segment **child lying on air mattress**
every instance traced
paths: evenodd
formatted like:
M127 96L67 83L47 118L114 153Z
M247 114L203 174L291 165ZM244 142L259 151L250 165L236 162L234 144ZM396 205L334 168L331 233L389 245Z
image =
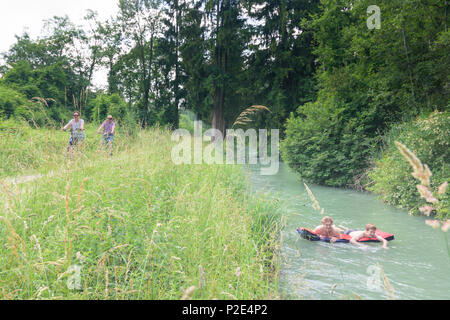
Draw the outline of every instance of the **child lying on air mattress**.
M388 241L394 240L394 235L379 230L375 225L371 224L367 224L364 231L358 230L353 229L347 230L342 234L337 234L336 232L339 228L331 229L324 226L323 230L318 227L313 231L303 228L299 227L297 231L302 238L314 241L336 242L351 243L359 246L363 246L360 242L383 242L383 248L387 249ZM328 230L328 233L324 232L324 230Z

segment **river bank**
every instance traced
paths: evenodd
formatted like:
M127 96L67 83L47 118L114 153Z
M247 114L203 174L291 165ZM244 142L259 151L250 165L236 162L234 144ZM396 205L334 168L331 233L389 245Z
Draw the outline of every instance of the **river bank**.
M98 139L88 141L84 152L66 158L65 147L66 135L47 131L33 130L26 140L18 131L7 135L16 145L3 141L14 155L14 148L30 157L35 151L38 156L56 150L61 154L52 160L36 160L32 173L40 177L21 183L14 183L3 178L0 196L1 213L0 236L7 241L0 249L0 280L2 284L0 294L1 299L179 299L185 297L193 299L270 299L278 297L277 280L278 261L275 253L278 248L279 212L275 202L260 195L248 196L245 176L237 166L189 165L174 166L170 158L171 143L169 131L157 128L139 131L131 143L117 138L117 148L112 158L98 148ZM16 173L29 173L21 158L11 161L17 165ZM88 127L87 136L95 137L94 128ZM55 136L54 140L48 138L47 134Z
M300 238L296 230L299 226L313 228L320 224L322 215L314 209L302 182L284 163L280 163L280 172L275 176L260 176L258 166L250 167L250 178L252 187L255 192L264 190L282 204L283 219L285 223L282 233L282 241L280 275L280 293L282 299L418 299L449 299L450 280L448 273L450 262L447 252L445 233L438 229L431 228L423 222L428 218L421 216L410 216L407 211L383 203L372 194L353 190L320 186L308 184L326 215L333 217L336 224L349 228L363 228L366 223L373 223L383 231L395 234L395 240L389 242L389 250L382 249L381 244L373 243L365 250L349 244L333 244L321 242L311 242Z

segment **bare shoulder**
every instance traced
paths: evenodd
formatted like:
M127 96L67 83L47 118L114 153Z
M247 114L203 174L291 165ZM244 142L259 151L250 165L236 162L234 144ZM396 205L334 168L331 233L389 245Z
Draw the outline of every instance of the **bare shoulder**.
M362 231L354 231L349 234L352 238L356 239L360 239L363 236L364 232Z
M323 226L317 226L314 230L314 232L321 232L323 230Z
M341 228L334 226L334 231L337 233L343 233L343 230Z

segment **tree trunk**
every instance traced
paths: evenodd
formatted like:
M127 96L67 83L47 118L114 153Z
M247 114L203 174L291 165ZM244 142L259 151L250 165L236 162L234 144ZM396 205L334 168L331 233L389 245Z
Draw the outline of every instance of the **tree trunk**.
M97 59L94 57L92 60L91 64L90 64L88 77L89 85L91 84L92 79L95 66L97 63Z
M215 91L214 100L214 106L212 116L212 128L215 129L219 130L223 137L225 136L225 131L224 108L224 89L221 87L216 87ZM215 140L215 136L213 136L212 139L213 143Z
M113 59L111 58L109 58L109 64L108 83L108 93L111 94L116 93L117 91L117 85L113 82L117 81L113 78L115 78L115 73L113 70Z
M225 53L223 49L223 45L219 38L220 28L223 28L223 4L220 0L217 3L216 36L215 63L222 76L222 80L220 83L216 83L215 87L214 96L214 103L212 115L212 128L220 131L223 137L225 136L224 100L225 96L224 83L224 78L223 76L226 71L226 66ZM215 140L215 136L210 137L214 143Z
M413 79L413 74L409 57L408 47L407 45L405 32L404 23L402 25L402 34L404 46L405 53L406 55L408 68L410 81L411 88L413 99L415 96Z
M180 16L180 12L178 2L178 0L175 0L175 12L176 16L175 23L175 76L174 89L175 103L173 107L173 121L174 129L178 129L179 125L179 114L178 110L179 106L179 38Z
M144 84L144 99L143 103L144 119L144 125L148 125L149 103L149 101L151 85L152 74L151 74L153 55L153 40L154 36L152 32L150 42L150 56L149 58L148 65L146 64L145 53L144 47L141 48L141 55L144 79L143 78Z

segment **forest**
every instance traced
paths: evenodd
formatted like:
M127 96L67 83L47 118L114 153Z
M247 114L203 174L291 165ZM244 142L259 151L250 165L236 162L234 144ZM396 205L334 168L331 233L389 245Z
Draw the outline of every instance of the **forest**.
M0 118L23 119L35 127L61 126L75 108L87 121L98 122L110 114L123 123L148 127L156 125L179 128L183 110L191 110L195 117L224 132L242 111L252 105L265 105L271 111L258 114L250 125L260 128L281 129L281 157L303 180L318 184L374 191L390 203L409 208L417 207L413 200L405 200L408 192L418 194L406 168L397 157L393 140L407 137L409 145L432 169L437 183L448 180L449 102L449 59L448 2L440 0L373 1L327 0L190 0L119 0L118 14L100 22L97 12L88 11L85 17L87 27L76 26L67 16L49 18L39 38L31 38L26 32L16 36L16 42L4 53L0 73ZM93 86L93 74L100 68L107 70L107 84L103 89ZM373 5L379 7L379 27L370 27L371 12L367 9ZM406 191L392 189L392 178L404 185ZM388 171L393 165L401 173L399 177ZM424 121L432 121L431 126L419 125Z

